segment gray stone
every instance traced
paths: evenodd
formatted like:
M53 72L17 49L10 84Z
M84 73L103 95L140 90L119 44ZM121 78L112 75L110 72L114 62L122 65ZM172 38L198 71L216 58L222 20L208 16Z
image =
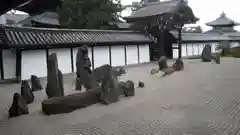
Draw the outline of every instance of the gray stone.
M176 71L180 71L184 69L184 64L182 60L181 59L177 59L173 65L172 67L175 68Z
M116 76L120 76L126 73L126 70L122 67L113 67L113 74Z
M111 66L107 64L98 68L93 71L93 78L96 78L101 84L102 91L100 101L101 99L102 103L108 105L108 104L118 102L119 100L120 93L118 87L118 83L117 78L113 73L112 66Z
M43 88L38 77L34 75L31 75L31 81L32 91L38 91L43 89Z
M29 110L27 105L23 98L22 98L20 94L16 93L14 93L13 100L12 104L9 110L9 118L20 116L25 114L29 114Z
M124 81L120 81L118 84L118 87L120 95L124 95L124 92L126 88L125 86L125 82Z
M160 57L159 61L158 59L159 70L161 70L168 67L167 64L167 58L165 56L161 56L163 57Z
M62 73L61 72L58 68L57 56L54 52L53 54L49 55L47 62L47 80L46 93L48 97L49 98L61 96L64 96L63 81Z
M100 87L81 93L77 93L65 96L59 97L55 97L48 99L43 100L42 105L42 111L46 114L48 115L65 113L69 113L77 109L79 109L84 108L93 104L99 103L100 101L101 88Z
M125 82L125 88L124 95L127 97L134 96L135 94L135 89L133 81L129 80Z
M32 91L27 81L23 80L25 81L22 81L21 88L21 95L23 99L24 99L27 104L29 104L33 102L34 100L34 96Z
M211 62L212 58L211 45L210 44L206 44L204 48L203 49L201 56L203 62Z
M81 79L80 78L76 78L75 88L77 91L81 91L82 90L82 86Z
M173 67L169 67L162 70L164 72L163 76L166 76L172 74L174 71L175 73L175 68Z
M139 81L138 83L138 87L141 88L145 87L145 86L144 82Z
M85 45L81 47L78 50L78 52L76 56L76 65L77 73L76 71L77 77L78 78L82 79L81 80L81 82L86 89L87 90L92 89L98 86L97 82L91 78L91 72L92 74L91 67L91 62L88 56L88 46Z

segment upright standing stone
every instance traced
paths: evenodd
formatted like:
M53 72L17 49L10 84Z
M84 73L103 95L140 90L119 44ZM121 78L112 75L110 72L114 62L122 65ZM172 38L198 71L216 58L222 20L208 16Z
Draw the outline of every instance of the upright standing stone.
M58 68L57 56L54 52L53 54L49 55L47 62L47 82L46 93L49 99L50 98L55 97L64 96L63 83L62 73L61 72Z
M159 61L158 59L159 70L161 70L168 67L167 64L167 60L165 56L161 56L163 57L160 57Z
M210 44L206 44L204 48L203 49L201 56L203 62L211 62L212 58L211 45Z
M20 94L16 93L14 93L13 100L12 104L9 110L9 116L10 118L20 116L25 114L29 114L29 110L27 105L26 103L22 98Z
M32 91L38 91L43 89L39 79L37 76L33 75L31 77L31 81Z
M133 81L132 81L129 80L125 82L125 90L124 95L127 97L136 95L135 94L135 89Z
M86 45L83 46L78 49L78 52L76 56L76 65L77 73L76 71L77 77L78 78L80 78L81 82L81 83L79 82L80 83L75 85L79 86L82 86L83 83L84 86L87 90L92 89L97 86L96 83L94 83L91 77L91 62L88 56L88 46L84 46ZM77 84L78 82L78 81L76 82Z
M32 103L34 99L34 96L32 91L27 81L23 80L25 81L22 81L21 88L21 95L26 102L28 104Z

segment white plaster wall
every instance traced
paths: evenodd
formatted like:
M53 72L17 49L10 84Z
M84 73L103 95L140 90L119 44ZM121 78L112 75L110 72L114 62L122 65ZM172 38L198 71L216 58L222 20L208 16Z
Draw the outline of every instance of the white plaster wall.
M3 50L3 65L4 75L4 79L11 79L16 78L16 55L15 51L11 52L10 50Z
M109 46L98 46L94 47L94 52L93 50L94 54L94 68L100 67L101 66L105 64L110 64L109 55Z
M149 62L150 61L149 46L150 45L139 45L139 58L140 56L139 61L140 63Z
M137 45L130 45L126 46L127 60L127 64L137 64L138 62L138 56Z
M78 48L73 48L73 60L74 72L76 72L76 57L78 50ZM92 64L92 51L91 47L88 47L88 55L91 62Z
M43 77L47 76L47 71L46 50L31 50L27 51L23 51L22 54L22 70L21 68L22 77L21 79L23 80L30 79L31 75L35 75L39 77Z
M112 66L121 66L125 65L125 55L124 46L120 45L118 46L111 46L111 58Z
M49 49L49 54L54 53L58 54L57 55L58 61L58 67L61 71L63 74L70 73L72 72L71 65L71 57L70 48L65 48L63 49Z

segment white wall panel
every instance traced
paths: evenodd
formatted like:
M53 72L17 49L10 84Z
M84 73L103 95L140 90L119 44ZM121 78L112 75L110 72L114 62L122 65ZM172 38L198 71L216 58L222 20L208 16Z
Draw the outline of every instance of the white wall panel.
M125 55L124 46L120 46L120 45L118 46L111 46L111 58L112 66L124 66L125 64Z
M78 48L73 48L73 62L74 72L76 72L76 57L78 50ZM91 47L88 47L88 55L91 62L92 64L92 51Z
M139 60L140 58L140 63L149 62L150 61L150 57L149 50L150 52L149 47L149 45L139 45L139 58L140 56Z
M4 79L11 79L16 78L16 53L14 50L13 52L9 50L3 50L3 65L4 75Z
M138 62L138 56L137 45L129 45L126 47L127 57L127 64L137 64Z
M173 49L173 58L178 58L178 49Z
M182 44L182 57L186 57L187 56L186 49L186 44Z
M49 54L54 53L58 54L57 55L58 61L58 67L61 71L63 74L70 73L72 72L71 65L71 55L70 48L65 48L63 49L49 49Z
M22 70L21 68L22 76L22 80L30 79L31 75L35 75L39 77L43 77L47 76L47 72L46 55L46 50L31 50L27 51L23 51L22 54Z
M196 44L193 44L193 48L194 52L193 55L196 56L198 55L198 44L194 43Z
M193 49L192 44L187 44L187 56L193 56Z
M94 47L94 52L93 50L94 54L94 68L100 67L101 66L105 64L110 64L109 55L109 46L98 46Z

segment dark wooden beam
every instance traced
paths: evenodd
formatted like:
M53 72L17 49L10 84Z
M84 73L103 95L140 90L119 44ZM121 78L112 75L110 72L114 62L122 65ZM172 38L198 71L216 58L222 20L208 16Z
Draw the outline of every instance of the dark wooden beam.
M22 74L21 75L22 63L22 50L18 49L16 49L16 80L19 84L21 82L21 78Z
M139 45L137 45L137 53L138 59L138 63L140 63L140 54Z
M71 61L71 67L73 73L74 71L74 65L73 52L73 48L70 48Z
M91 46L92 54L92 70L94 70L94 46Z
M124 45L124 53L125 61L125 65L127 65L127 47L128 46Z
M181 59L182 57L182 27L178 29L178 48L179 46L178 53L178 58Z
M46 52L46 62L47 62L49 55L49 49L47 47Z
M0 49L0 64L1 76L1 80L4 80L4 72L3 59L3 49Z
M112 67L112 53L111 48L113 47L109 46L109 62Z

